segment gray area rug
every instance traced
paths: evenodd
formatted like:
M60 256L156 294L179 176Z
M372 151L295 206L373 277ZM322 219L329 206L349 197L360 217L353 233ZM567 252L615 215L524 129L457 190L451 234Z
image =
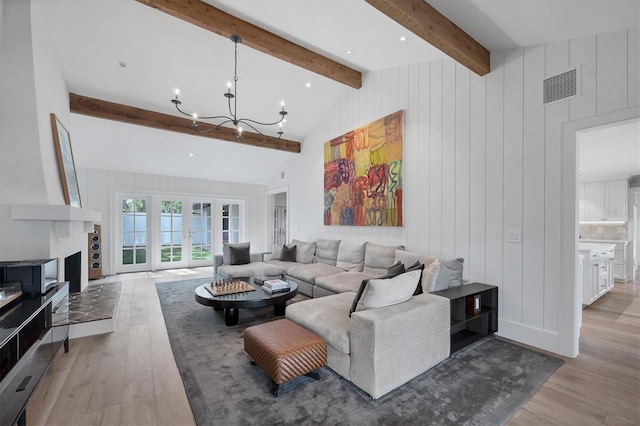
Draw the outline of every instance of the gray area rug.
M322 368L322 379L317 381L304 377L291 384L292 390L276 398L270 394L270 378L257 366L253 366L243 349L243 332L249 326L276 319L271 308L240 310L239 325L230 327L224 325L223 313L195 302L193 290L208 279L156 283L172 349L196 420L199 425L327 424L332 425L410 424L433 425L499 425L505 423L539 388L564 361L532 351L496 337L489 337L456 353L438 365L382 398L372 401L360 390L328 368ZM289 302L294 303L307 297L299 295Z

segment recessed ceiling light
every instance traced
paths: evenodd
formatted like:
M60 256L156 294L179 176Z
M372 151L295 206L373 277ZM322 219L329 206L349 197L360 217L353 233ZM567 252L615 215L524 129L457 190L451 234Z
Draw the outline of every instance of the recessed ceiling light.
M348 50L345 52L350 55L352 54L352 51Z
M400 41L406 41L406 37L405 36L401 36L400 39Z
M195 155L193 153L189 153L189 157L193 157Z
M125 68L127 66L125 62L121 61L119 62L119 66Z
M310 88L311 87L311 83L309 82L307 82L306 85L307 88Z

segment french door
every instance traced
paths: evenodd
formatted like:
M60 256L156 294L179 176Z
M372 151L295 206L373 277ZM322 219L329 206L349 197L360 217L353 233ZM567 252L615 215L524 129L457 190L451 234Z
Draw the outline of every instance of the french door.
M150 265L149 246L150 225L148 219L148 211L150 204L150 198L146 197L125 197L119 198L120 215L116 216L119 218L119 226L116 228L121 229L118 247L119 247L118 263L118 272L129 272L149 270Z
M212 265L212 201L184 198L178 198L160 197L157 211L159 215L159 243L155 248L155 257L154 266L159 269Z
M223 242L240 242L245 236L245 213L243 200L227 200L164 196L139 196L117 195L119 203L116 228L116 272L129 272L213 265L213 253L222 253Z

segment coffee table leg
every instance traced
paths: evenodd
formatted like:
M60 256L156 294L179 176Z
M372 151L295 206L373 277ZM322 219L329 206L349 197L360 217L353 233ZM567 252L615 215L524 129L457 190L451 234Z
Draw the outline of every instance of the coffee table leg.
M284 316L285 314L286 306L286 302L284 303L274 304L274 314L277 316Z
M225 324L227 326L233 326L238 324L239 314L238 309L234 308L225 308L224 310Z

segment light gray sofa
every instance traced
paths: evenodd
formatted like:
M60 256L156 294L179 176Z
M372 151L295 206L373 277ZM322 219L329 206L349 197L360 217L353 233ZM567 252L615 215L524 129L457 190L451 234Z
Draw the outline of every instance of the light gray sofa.
M347 292L339 294L306 300L287 306L286 317L322 337L327 343L328 355L327 366L360 388L372 398L377 399L426 371L448 357L450 352L450 302L446 298L427 293L416 295L404 302L388 306L349 313L356 293Z

